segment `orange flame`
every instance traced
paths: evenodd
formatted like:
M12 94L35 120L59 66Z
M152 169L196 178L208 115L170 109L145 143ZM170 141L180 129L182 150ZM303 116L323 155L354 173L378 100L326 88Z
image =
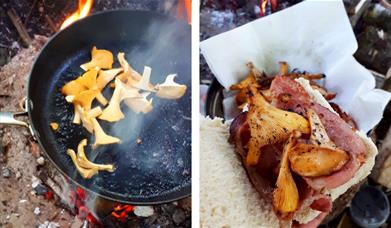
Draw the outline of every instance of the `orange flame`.
M92 8L93 0L79 0L79 5L78 9L63 22L60 28L60 30L64 29L65 28L74 22L87 16Z
M260 14L261 12L261 16L264 16L266 12L266 7L268 3L268 0L262 0L260 6L261 4L260 12L261 10Z
M178 1L177 8L177 16L176 14L177 19L182 19L187 20L188 23L191 24L191 0L184 0L182 1Z

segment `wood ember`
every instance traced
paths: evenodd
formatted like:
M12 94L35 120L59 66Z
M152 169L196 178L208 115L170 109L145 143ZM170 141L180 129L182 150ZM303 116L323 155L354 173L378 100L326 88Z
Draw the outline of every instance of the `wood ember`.
M28 130L22 127L8 127L0 125L0 145L7 145L4 149L3 155L5 158L0 160L0 169L6 168L10 170L10 175L7 179L0 175L0 227L37 227L45 222L56 222L63 227L69 227L73 220L73 216L65 210L57 206L55 200L47 200L42 196L36 196L31 185L33 176L38 176L37 169L36 159L31 152L31 137ZM28 49L23 49L6 65L0 68L0 92L9 95L6 97L0 97L0 111L15 111L20 110L19 101L26 96L26 92L27 78L34 60L42 46L47 41L46 37L36 36ZM39 215L34 214L34 210L37 206L41 209ZM54 213L59 213L54 221L50 221ZM39 154L37 146L35 153Z

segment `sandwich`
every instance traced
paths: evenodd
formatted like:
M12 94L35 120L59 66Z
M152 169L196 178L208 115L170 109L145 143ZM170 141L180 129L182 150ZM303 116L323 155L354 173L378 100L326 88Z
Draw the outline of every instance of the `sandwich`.
M333 203L343 194L366 178L374 165L377 149L373 142L366 135L359 131L353 119L330 101L339 94L329 92L317 82L326 76L319 74L310 74L295 70L289 73L287 63L281 61L279 73L273 77L268 77L256 69L252 64L248 64L250 70L246 79L234 85L229 89L237 91L236 99L238 106L243 111L230 123L223 123L217 119L201 118L201 226L206 227L317 227L332 210ZM219 199L223 191L226 199ZM202 141L207 139L210 143ZM242 216L232 215L236 213ZM222 149L217 148L223 145Z

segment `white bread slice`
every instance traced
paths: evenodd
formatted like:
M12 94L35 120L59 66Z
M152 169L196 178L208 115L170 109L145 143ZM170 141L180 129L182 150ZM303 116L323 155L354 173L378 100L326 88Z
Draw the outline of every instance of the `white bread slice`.
M326 190L325 194L330 194L333 201L343 194L352 186L358 183L369 175L375 163L375 158L378 152L377 148L373 141L360 131L354 132L359 135L363 141L367 148L367 153L365 162L359 169L355 174L353 178L346 183L336 188L332 189ZM327 108L335 113L335 112L327 101L319 92L315 90L310 86L309 81L303 78L295 79L306 91L311 97L314 101ZM298 212L294 218L298 222L303 224L307 223L315 218L320 212L307 208Z
M200 224L202 228L239 227L279 227L279 222L272 210L272 205L266 204L252 185L233 146L228 143L229 131L229 124L223 124L222 119L216 118L212 120L208 117L200 117Z
M201 117L200 124L200 162L201 166L200 181L200 209L201 227L279 227L279 223L277 218L272 210L272 205L266 205L254 188L251 184L238 156L235 152L233 146L228 143L229 131L229 124L222 124L222 119L216 118L212 120L207 117ZM369 175L374 165L377 152L377 148L370 138L361 132L355 131L361 137L367 148L366 162L362 165L351 180L335 189L326 190L326 193L331 195L333 201L348 190L352 186L358 183ZM314 101L330 109L332 108L319 92L313 90L305 79L299 79L298 81L310 95ZM298 212L294 218L298 222L304 224L314 219L320 213L309 208L305 208Z

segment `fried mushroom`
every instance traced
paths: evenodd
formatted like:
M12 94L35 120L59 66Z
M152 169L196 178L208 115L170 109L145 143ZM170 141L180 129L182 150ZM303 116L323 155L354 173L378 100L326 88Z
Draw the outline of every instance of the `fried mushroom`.
M168 99L178 99L182 97L185 93L187 88L186 85L182 85L175 82L174 83L174 78L178 75L174 74L169 74L171 75L168 75L163 83L156 86L157 90L156 95L161 98Z
M113 55L110 51L102 49L98 49L94 46L91 52L91 61L80 66L83 70L87 71L91 69L111 69L112 67L113 61L114 63Z

